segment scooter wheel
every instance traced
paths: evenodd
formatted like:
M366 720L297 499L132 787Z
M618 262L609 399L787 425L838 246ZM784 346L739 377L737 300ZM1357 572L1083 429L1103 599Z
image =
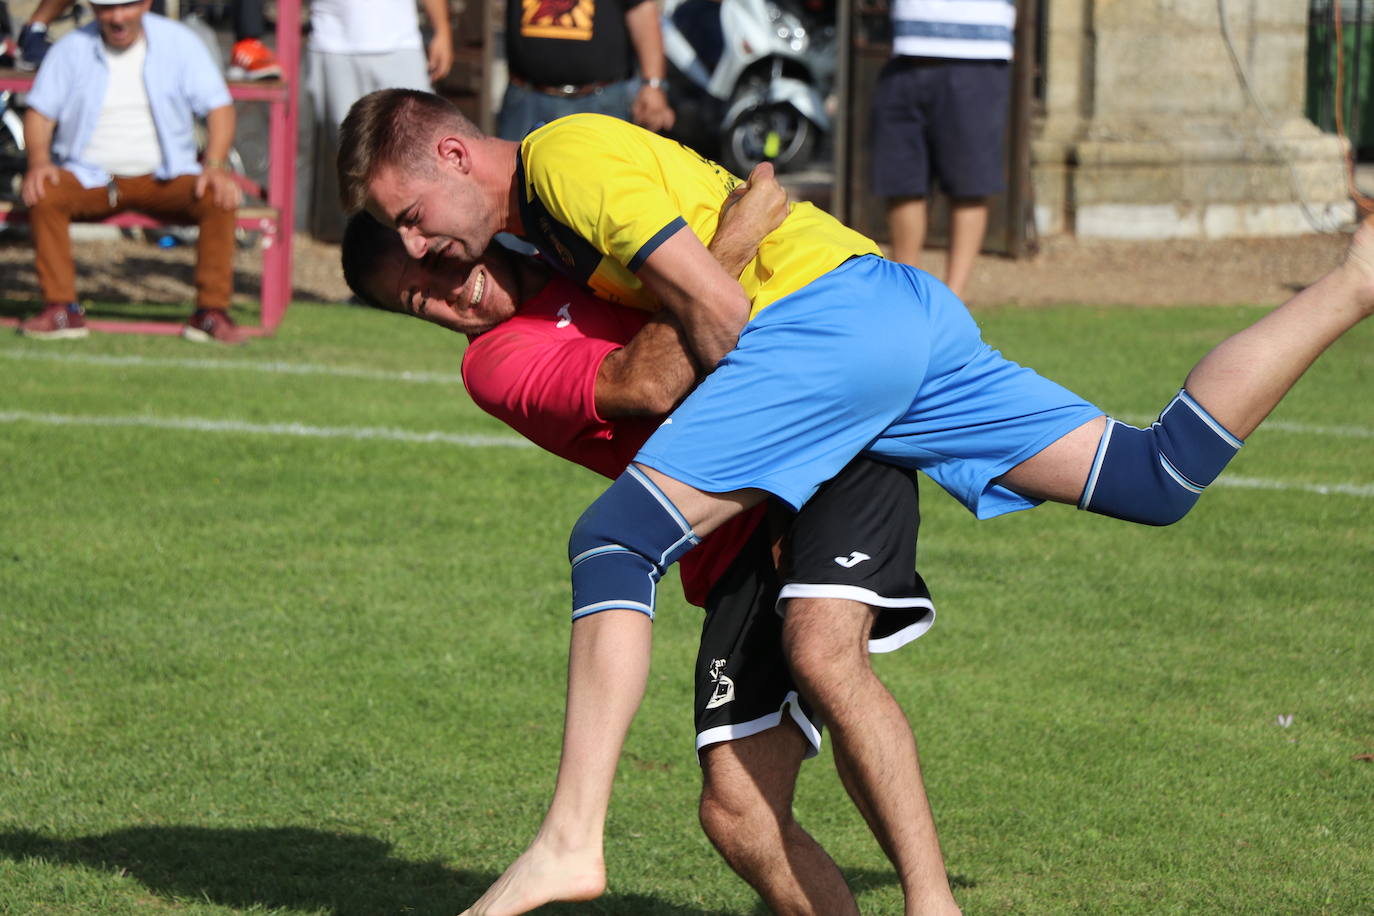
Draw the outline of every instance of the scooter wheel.
M737 175L745 176L760 162L771 161L778 173L807 165L810 161L815 146L817 131L813 124L794 107L787 104L770 104L746 109L727 130L723 148L723 164Z

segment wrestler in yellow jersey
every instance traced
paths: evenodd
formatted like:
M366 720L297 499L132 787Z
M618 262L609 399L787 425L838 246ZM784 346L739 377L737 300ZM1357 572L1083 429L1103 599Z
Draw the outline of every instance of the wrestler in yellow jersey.
M529 134L522 144L519 158L522 221L529 239L598 295L613 302L653 310L659 305L634 275L636 270L661 243L686 224L704 243L714 236L721 201L741 180L716 163L677 142L617 119L597 114L578 114L557 120ZM767 236L739 279L751 303L751 318L767 305L800 288L857 254L880 254L877 244L808 203L795 203L783 225Z

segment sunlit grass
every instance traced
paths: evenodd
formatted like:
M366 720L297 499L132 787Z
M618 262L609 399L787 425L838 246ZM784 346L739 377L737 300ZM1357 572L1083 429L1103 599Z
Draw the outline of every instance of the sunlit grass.
M565 533L602 482L535 449L342 437L351 428L507 436L469 403L455 379L460 342L423 324L355 309L295 305L278 336L237 351L197 348L174 339L105 336L55 345L0 337L0 461L9 481L0 491L0 913L452 914L471 901L531 837L546 803L558 755L567 631ZM1166 531L1134 527L1055 506L979 524L933 487L924 487L921 567L935 592L940 621L928 637L877 664L914 724L955 890L967 913L1374 913L1374 714L1374 408L1374 329L1362 328L1331 351L1247 447L1227 474L1273 483L1275 490L1217 486L1185 522ZM612 891L595 905L551 911L692 916L756 913L755 897L718 859L696 826L690 671L700 617L669 588L657 622L651 686L621 767L607 838ZM989 341L1127 418L1149 419L1211 343L1261 314L1256 309L1099 310L980 311ZM823 757L804 767L797 814L833 853L869 914L900 913L899 887ZM272 433L283 423L337 432L333 437ZM1353 487L1340 496L1284 488L1296 483ZM303 365L419 376L282 371ZM136 422L120 426L69 424L72 417ZM197 421L182 429L135 423L166 419Z

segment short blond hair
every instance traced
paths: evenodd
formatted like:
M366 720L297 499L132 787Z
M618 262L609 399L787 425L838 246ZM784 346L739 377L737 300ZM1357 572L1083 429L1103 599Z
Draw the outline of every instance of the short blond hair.
M406 89L385 89L372 92L355 102L341 125L337 165L341 203L346 214L362 210L367 203L369 183L383 166L396 166L428 169L433 159L427 155L429 143L440 130L470 138L480 138L485 135L449 101L435 94Z

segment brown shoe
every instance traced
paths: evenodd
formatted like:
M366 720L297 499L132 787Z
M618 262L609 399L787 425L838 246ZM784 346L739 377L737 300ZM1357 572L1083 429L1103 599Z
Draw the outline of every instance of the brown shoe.
M200 343L216 342L231 345L237 345L247 342L247 333L236 325L224 310L216 309L197 309L181 330L181 336L188 340Z
M90 334L84 319L84 310L76 303L50 303L37 315L21 322L16 331L21 335L39 340L50 340L84 338Z

